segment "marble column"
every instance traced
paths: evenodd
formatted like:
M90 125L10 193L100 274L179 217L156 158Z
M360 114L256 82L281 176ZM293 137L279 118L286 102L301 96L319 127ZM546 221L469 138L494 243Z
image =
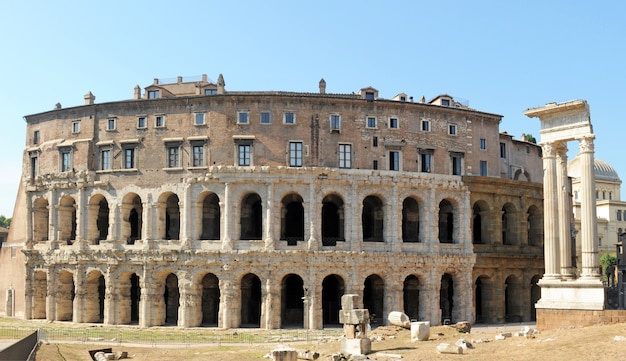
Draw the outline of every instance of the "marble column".
M595 184L594 171L594 135L581 138L579 146L580 153L581 185L581 238L582 260L582 278L600 278L599 269L597 231L596 224L597 220L596 213Z
M574 279L574 272L572 266L571 233L571 226L570 222L571 210L571 204L569 192L567 170L567 146L565 142L555 143L557 174L557 188L558 192L557 199L559 212L558 213L558 226L560 254L560 272L562 277L566 279Z
M231 206L230 202L231 194L231 185L227 181L224 185L224 198L223 202L220 202L220 206L222 221L221 219L222 225L221 229L222 237L222 244L221 249L224 251L228 251L233 249L232 233L231 218ZM225 326L230 328L230 325Z
M545 269L544 278L549 279L560 279L560 247L558 237L558 212L557 189L556 148L556 144L552 143L545 143L541 145L543 150L544 184L544 233L545 237L544 248L544 255Z

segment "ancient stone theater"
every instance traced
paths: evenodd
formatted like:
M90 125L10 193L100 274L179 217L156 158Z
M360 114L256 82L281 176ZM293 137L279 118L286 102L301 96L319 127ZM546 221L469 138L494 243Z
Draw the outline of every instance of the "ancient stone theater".
M155 80L145 88L136 87L132 99L97 104L91 91L84 96L84 105L69 107L55 106L53 110L26 116L27 130L21 182L9 235L1 250L0 313L7 317L115 325L237 328L241 327L318 329L338 324L342 294L358 294L372 318L373 325L386 323L389 312L402 311L412 319L432 323L529 321L535 319L534 303L540 298L537 282L543 273L542 149L527 138L517 139L498 129L502 116L470 108L468 102L444 95L416 100L404 93L384 99L373 86L347 94L329 93L322 78L312 92L227 91L222 74L214 82L205 75L191 79Z

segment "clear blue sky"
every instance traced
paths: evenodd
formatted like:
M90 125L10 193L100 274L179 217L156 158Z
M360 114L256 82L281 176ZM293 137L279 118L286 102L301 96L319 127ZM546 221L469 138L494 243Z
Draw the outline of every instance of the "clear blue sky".
M625 2L561 1L250 1L24 1L1 1L0 6L0 104L2 171L0 182L0 214L11 216L21 172L22 155L26 137L23 116L50 110L58 101L65 107L81 105L88 90L96 96L96 103L132 98L134 85L147 86L155 79L206 74L215 81L222 72L228 90L274 90L316 92L320 77L326 79L328 92L348 93L370 85L378 89L381 97L390 98L403 91L417 100L423 95L428 100L443 92L469 101L470 107L504 116L500 129L519 138L522 133L532 133L539 141L539 121L523 115L524 109L581 98L589 101L596 139L596 157L611 163L625 180L626 168L620 143L625 142L622 105L626 100ZM578 144L570 141L570 158L578 151Z

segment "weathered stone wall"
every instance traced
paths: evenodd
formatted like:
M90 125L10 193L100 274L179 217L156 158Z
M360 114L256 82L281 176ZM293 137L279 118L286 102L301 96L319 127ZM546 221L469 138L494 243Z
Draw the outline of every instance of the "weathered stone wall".
M542 331L562 328L581 327L621 323L626 323L626 310L584 310L562 309L537 309L537 329Z

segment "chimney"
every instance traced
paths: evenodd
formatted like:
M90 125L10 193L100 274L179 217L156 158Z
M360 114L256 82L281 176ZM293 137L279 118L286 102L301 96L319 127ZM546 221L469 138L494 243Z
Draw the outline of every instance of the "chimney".
M319 82L319 90L320 94L325 94L326 92L326 83L324 79L322 78Z
M85 105L90 105L94 104L95 98L95 96L90 92L88 92L88 93L84 95Z
M154 78L154 82L153 83L154 85L158 85L159 83L159 79L158 78Z
M220 74L218 78L217 85L217 94L224 94L225 92L225 82L222 74Z
M207 76L206 74L202 74L202 82L207 82Z
M61 103L56 103L54 107L55 110L60 110L62 108Z
M140 89L139 85L135 85L137 86L134 89L134 99L141 99L141 87Z
M183 78L182 76L178 76L177 79L178 84L182 83L183 79Z

